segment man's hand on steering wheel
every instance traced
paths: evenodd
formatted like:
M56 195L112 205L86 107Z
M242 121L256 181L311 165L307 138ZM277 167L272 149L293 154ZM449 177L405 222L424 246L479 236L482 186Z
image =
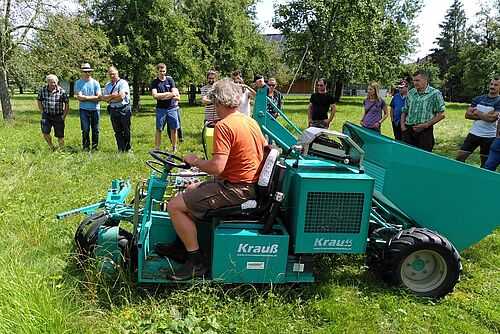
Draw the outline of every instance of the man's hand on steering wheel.
M192 153L190 153L184 157L184 161L192 166L194 166L196 161L199 160L199 159L196 154L195 154L191 152Z

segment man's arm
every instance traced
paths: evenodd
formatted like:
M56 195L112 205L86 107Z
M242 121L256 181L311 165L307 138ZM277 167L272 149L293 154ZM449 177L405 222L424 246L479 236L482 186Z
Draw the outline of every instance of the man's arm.
M390 110L390 114L391 122L394 122L394 109L391 105Z
M158 93L156 88L152 89L152 95L155 100L169 100L174 98L179 95L179 93L178 89L174 87L175 88L172 88L171 92Z
M196 167L209 174L218 175L223 171L226 165L228 159L228 155L222 154L217 154L217 153L213 155L212 159L208 160L204 160L199 158L194 153L190 153L184 157L184 161L192 166Z
M476 110L475 107L470 106L467 110L465 114L465 118L467 119L474 120L478 120L480 119L478 115L474 112Z
M201 101L202 105L209 105L213 104L212 100L211 100L205 96L202 96Z
M400 123L401 129L402 131L406 131L406 126L405 122L406 118L406 114L404 111L401 115L401 125Z
M39 111L43 113L44 109L43 111L43 106L42 101L38 100L37 99L37 103Z
M336 105L335 103L330 105L330 111L331 109L330 115L327 121L327 123L329 126L331 122L332 122L336 112Z
M101 95L101 90L98 84L96 82L97 88L95 95L91 96L89 96L83 95L81 91L77 91L77 99L80 101L98 102L102 99L100 97Z
M252 98L256 96L256 94L255 90L248 86L249 85L243 84L242 86L246 88L249 92L249 96Z
M122 101L125 97L126 96L126 92L113 92L112 94L106 95L102 95L100 96L100 100L103 100L109 103Z
M473 113L480 119L484 121L493 123L494 122L498 120L499 115L499 111L492 111L488 113L485 113L478 111L476 108Z
M445 118L445 112L443 111L436 113L436 114L432 119L425 123L418 124L415 126L413 128L415 132L420 132L430 127L439 122Z
M77 93L77 96L76 96L79 101L80 101L99 102L101 99L101 92L99 91L93 96L88 96L84 95L80 92Z
M64 108L62 117L64 121L67 116L69 108L69 100L64 102Z

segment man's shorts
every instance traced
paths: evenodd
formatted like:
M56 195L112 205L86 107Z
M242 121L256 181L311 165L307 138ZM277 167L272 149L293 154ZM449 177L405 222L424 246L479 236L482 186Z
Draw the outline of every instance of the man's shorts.
M470 132L465 139L460 149L460 151L471 153L478 147L480 147L480 155L484 156L488 156L490 151L490 147L495 138L491 138L481 137L475 135Z
M325 128L326 130L328 127L328 125L326 121L322 120L311 120L309 123L309 127Z
M172 130L180 128L179 111L179 107L169 109L161 108L156 108L156 131L163 131L167 123L169 127Z
M188 188L183 194L184 201L190 213L192 213L196 218L201 218L210 210L222 207L241 204L247 200L256 198L256 189L255 184L240 183L238 184L231 183L227 181L215 178L198 184L193 188Z
M54 127L54 133L55 137L60 138L64 138L64 134L65 124L63 119L62 118L62 114L56 115L50 115L44 112L43 114L42 112L41 126L41 130L43 134L50 134L51 132L51 128Z

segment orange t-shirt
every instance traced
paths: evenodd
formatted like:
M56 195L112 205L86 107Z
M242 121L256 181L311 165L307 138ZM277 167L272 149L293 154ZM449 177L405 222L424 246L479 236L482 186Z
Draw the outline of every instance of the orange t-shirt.
M228 181L232 183L254 183L258 181L262 161L264 153L264 148L267 144L258 123L253 119L238 112L231 114L218 122L217 123L214 130L214 143L213 154L223 154L228 155L228 159L224 169L219 176L220 179Z

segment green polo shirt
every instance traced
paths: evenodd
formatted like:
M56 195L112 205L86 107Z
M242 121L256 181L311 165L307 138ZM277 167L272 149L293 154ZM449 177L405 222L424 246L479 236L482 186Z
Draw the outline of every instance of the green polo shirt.
M443 97L440 91L428 85L422 95L417 92L416 88L411 89L409 92L404 106L402 112L406 114L406 119L405 123L409 125L414 125L424 123L434 118L436 114L445 110L445 105Z

